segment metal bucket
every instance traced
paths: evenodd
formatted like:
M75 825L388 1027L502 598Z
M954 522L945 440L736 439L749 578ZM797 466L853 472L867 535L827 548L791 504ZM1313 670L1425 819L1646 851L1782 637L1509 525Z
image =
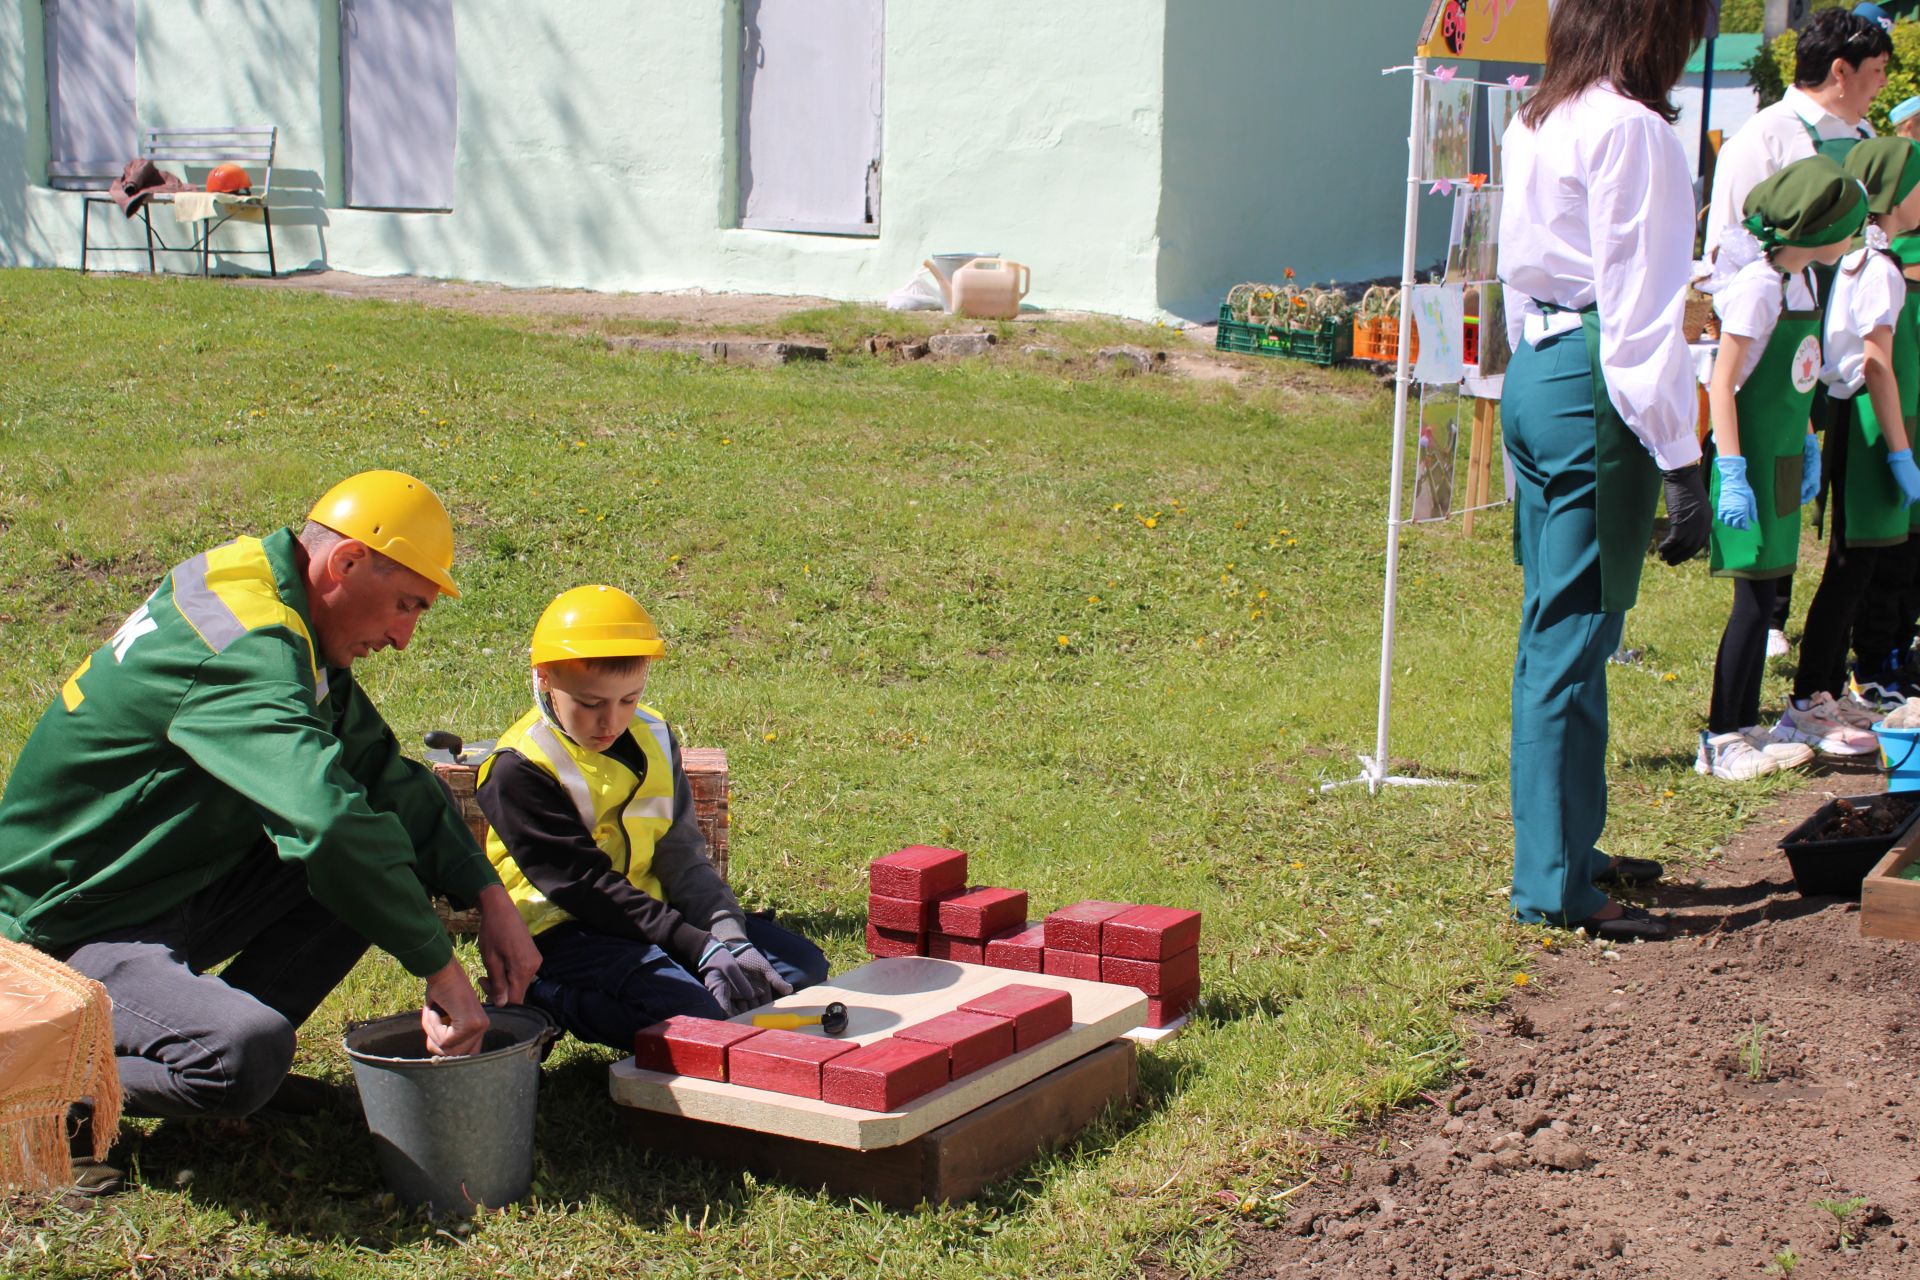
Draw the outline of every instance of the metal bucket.
M524 1199L531 1187L536 1102L542 1049L557 1034L551 1019L537 1008L516 1006L487 1009L491 1025L480 1052L460 1058L430 1058L418 1012L399 1014L350 1027L343 1039L386 1183L404 1203L427 1206L434 1216L468 1215L480 1208L496 1208Z

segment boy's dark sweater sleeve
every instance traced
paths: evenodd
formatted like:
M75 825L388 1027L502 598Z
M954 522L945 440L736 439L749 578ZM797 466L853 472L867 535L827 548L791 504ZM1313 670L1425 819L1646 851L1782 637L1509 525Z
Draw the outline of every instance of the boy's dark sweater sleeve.
M585 926L600 933L639 939L658 945L691 971L710 941L707 931L688 922L677 910L640 890L614 869L608 857L593 842L559 782L511 750L497 755L475 799L524 876L551 902Z
M674 816L672 826L656 841L652 869L668 899L687 921L728 941L744 941L743 913L734 894L709 859L707 842L698 825L690 783L683 765L680 744L669 730L672 751Z

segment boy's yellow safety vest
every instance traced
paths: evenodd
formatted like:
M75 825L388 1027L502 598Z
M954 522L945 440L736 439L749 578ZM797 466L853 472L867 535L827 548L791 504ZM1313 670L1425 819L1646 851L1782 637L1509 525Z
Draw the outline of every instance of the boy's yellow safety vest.
M647 764L644 780L612 756L579 746L549 724L535 707L503 735L481 767L478 780L483 786L499 753L511 750L556 779L565 791L597 847L607 855L614 869L640 890L665 902L662 886L650 870L656 841L673 825L674 784L669 732L665 721L651 709L641 705L629 733L641 746ZM527 879L497 833L489 828L485 851L532 935L573 918L551 902Z

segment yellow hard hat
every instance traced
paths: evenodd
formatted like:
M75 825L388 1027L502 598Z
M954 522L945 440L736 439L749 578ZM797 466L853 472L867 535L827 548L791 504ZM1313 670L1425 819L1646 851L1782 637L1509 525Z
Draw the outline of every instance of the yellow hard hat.
M533 666L578 659L612 657L659 657L665 654L664 642L654 621L633 597L616 587L590 584L565 591L547 607L534 628L530 657Z
M390 469L358 473L335 485L315 505L307 518L349 538L355 539L434 583L447 596L457 598L460 594L450 575L454 543L452 526L447 510L429 487L414 477Z

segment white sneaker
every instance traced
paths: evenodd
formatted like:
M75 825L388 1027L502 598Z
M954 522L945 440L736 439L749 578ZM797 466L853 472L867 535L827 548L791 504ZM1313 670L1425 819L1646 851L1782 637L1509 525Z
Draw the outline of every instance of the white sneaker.
M1766 657L1771 658L1787 656L1791 649L1791 645L1783 630L1773 629L1768 632L1766 647Z
M1878 683L1861 681L1856 675L1849 680L1848 697L1869 709L1883 714L1896 709L1906 701L1905 696L1900 690Z
M1833 715L1834 701L1831 695L1823 691L1811 698L1808 708L1797 708L1790 699L1772 735L1780 740L1805 743L1821 754L1848 756L1868 755L1878 750L1877 738L1870 732L1854 727Z
M1779 762L1757 747L1738 731L1717 735L1710 735L1703 731L1700 735L1700 745L1695 767L1698 773L1727 780L1746 781L1776 772L1783 767Z
M1874 724L1882 718L1882 714L1854 697L1850 692L1840 698L1832 699L1830 695L1820 695L1831 699L1828 710L1833 718L1856 729L1871 731Z
M1745 727L1738 732L1753 746L1777 762L1781 769L1797 768L1811 763L1815 754L1812 748L1803 743L1776 737L1773 728L1761 725Z

